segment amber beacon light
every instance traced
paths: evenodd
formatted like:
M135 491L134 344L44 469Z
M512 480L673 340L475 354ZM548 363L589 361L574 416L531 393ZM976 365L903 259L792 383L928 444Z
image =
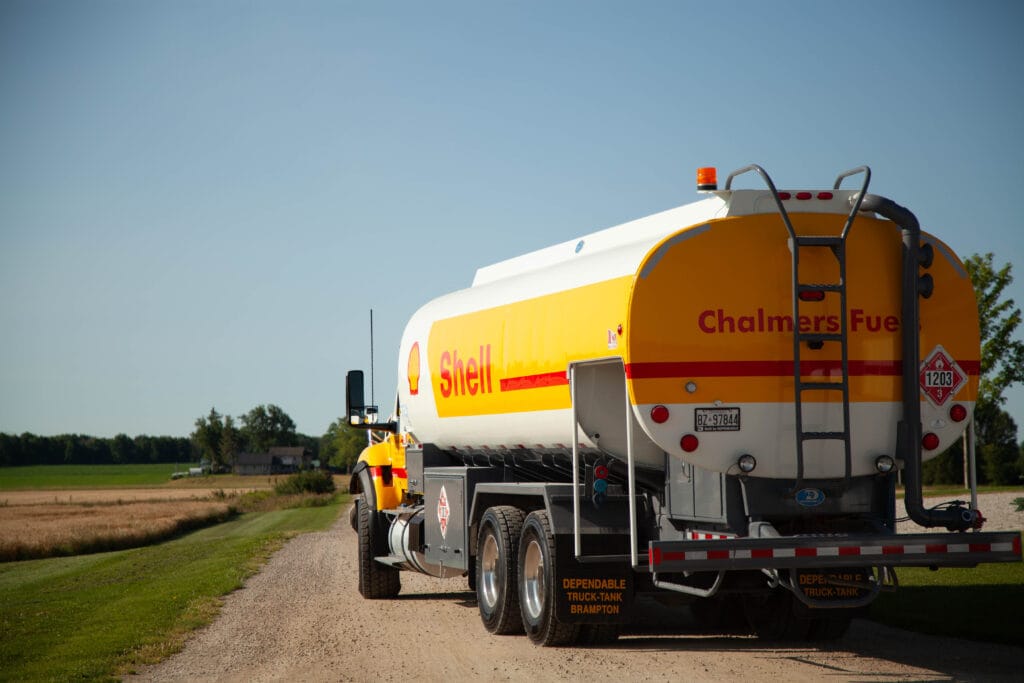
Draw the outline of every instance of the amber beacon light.
M717 190L717 169L714 167L702 167L697 169L697 191L712 191Z

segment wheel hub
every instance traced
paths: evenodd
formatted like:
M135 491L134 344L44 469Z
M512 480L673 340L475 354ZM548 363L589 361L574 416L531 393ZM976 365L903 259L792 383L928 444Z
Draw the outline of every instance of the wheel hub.
M531 619L536 620L540 618L544 609L545 593L546 589L544 579L544 560L542 551L539 544L535 539L531 539L525 551L522 569L523 593L523 603L525 610Z

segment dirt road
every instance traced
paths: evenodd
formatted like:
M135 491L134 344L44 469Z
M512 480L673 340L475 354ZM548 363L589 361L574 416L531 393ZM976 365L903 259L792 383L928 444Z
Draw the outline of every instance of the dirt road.
M596 648L537 648L523 636L490 636L482 628L474 597L462 579L441 580L403 572L401 597L391 601L365 601L356 588L356 539L344 516L330 531L301 536L288 543L246 587L229 596L219 620L190 640L183 652L131 680L172 681L474 681L731 681L735 680L838 681L1019 681L1024 679L1024 649L923 636L857 620L843 641L827 646L770 647L752 637L703 632L688 618L657 633L627 634L613 645Z

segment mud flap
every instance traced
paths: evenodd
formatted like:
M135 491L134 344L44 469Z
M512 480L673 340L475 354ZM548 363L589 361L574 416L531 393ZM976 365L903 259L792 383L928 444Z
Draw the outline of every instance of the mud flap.
M856 567L837 569L794 569L790 571L790 585L793 593L802 603L812 608L854 608L864 606L872 602L879 592L881 584L870 567Z
M634 574L629 567L628 561L617 562L581 563L573 556L573 536L556 536L559 573L554 587L558 620L563 623L628 623L634 595Z

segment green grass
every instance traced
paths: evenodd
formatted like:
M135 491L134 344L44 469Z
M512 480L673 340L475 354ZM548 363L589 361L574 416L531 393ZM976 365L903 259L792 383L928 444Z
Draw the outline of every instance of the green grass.
M198 531L172 541L149 547L101 554L0 564L0 675L4 680L111 680L138 664L157 660L179 649L186 633L213 620L221 597L239 587L290 534L326 529L337 517L342 503L327 506L295 508L262 513L248 513L222 525Z
M951 499L970 500L970 489L952 485L945 485L943 486L925 486L923 489L923 496L928 497L941 497L945 496ZM1024 493L1024 488L1017 486L998 486L984 485L977 488L979 494L1003 492L1014 492L1019 491ZM904 488L900 487L896 489L896 495L898 499L903 499L905 492Z
M1006 644L1024 647L1024 631L1021 627L1021 620L1024 616L1024 562L1013 563L983 564L973 568L948 568L933 572L925 568L906 568L897 570L900 586L896 592L881 595L871 607L870 617L874 620L896 627L923 633Z
M187 469L189 463L182 463L176 467L172 464L77 465L46 465L0 468L0 490L132 487L157 486L169 483L172 472Z

